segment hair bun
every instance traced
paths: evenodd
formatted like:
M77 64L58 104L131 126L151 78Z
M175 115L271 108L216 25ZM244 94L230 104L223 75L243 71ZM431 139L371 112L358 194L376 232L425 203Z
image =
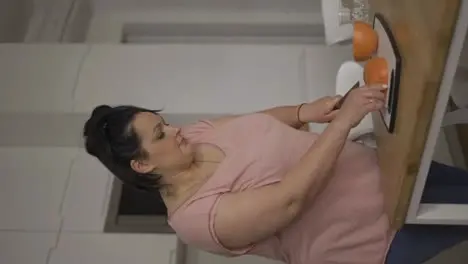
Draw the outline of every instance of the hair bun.
M93 111L92 110L91 119L92 119L96 118L97 120L101 119L106 116L112 112L113 108L108 105L100 105L96 107L95 107Z
M103 140L105 140L105 136L103 130L103 126L107 116L115 109L107 105L101 105L94 108L92 112L91 116L86 122L84 128L83 135L86 140L86 150L92 155L97 156L98 149L102 148Z

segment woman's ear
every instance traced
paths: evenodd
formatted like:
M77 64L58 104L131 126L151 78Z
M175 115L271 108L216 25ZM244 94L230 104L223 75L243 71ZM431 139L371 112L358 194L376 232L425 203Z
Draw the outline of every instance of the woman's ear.
M139 173L146 174L153 172L155 170L155 166L141 160L131 160L130 163L131 168L135 171Z

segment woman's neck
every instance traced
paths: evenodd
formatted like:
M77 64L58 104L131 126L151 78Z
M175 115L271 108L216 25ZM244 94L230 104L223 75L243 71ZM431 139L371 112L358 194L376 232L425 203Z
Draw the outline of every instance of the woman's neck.
M163 181L167 181L167 196L171 198L184 200L186 198L195 194L198 190L214 173L218 167L219 164L224 160L225 156L224 152L221 149L208 145L201 144L196 146L194 153L192 162L190 164L186 169L174 174L170 177L163 177Z
M165 188L168 196L185 196L183 194L192 192L192 190L197 189L214 173L214 170L218 165L207 162L195 162L187 169L178 173L176 173L171 176L163 177L164 184L168 187Z

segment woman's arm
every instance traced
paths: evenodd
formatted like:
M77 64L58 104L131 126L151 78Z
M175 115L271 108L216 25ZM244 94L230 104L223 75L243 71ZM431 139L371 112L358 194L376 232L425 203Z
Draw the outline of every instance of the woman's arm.
M312 199L319 194L332 174L331 172L338 157L341 152L350 129L360 121L368 113L383 107L384 94L380 90L374 91L364 88L362 90L352 93L343 106L338 117L332 121L311 147L298 164L287 173L281 182L260 188L236 193L227 194L222 197L219 203L215 220L215 231L218 238L224 246L230 249L242 248L267 238L284 228L300 214L306 199Z
M329 178L330 172L343 146L351 127L346 125L342 125L337 122L332 122L320 136L302 159L299 164L288 173L281 182L269 186L237 193L228 194L221 198L215 220L215 228L218 238L225 247L235 249L244 247L267 238L277 231L282 229L288 225L301 211L304 201L307 196L315 197L320 191Z
M300 120L297 115L299 110L298 107L300 106L279 106L262 111L259 113L263 113L272 116L278 120L288 125L297 129L303 126L304 124L310 122L306 120Z
M332 121L336 112L333 109L334 105L338 102L341 97L337 96L335 97L324 97L313 102L305 103L301 105L289 106L281 106L268 109L258 112L261 113L267 114L288 125L297 129L301 127L306 123L314 122L321 123ZM214 125L219 126L237 117L238 116L228 116L219 118L211 121Z

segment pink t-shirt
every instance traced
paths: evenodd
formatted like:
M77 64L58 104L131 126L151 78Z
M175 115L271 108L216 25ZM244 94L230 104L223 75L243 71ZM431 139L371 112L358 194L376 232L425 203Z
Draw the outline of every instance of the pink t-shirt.
M336 164L333 175L327 185L317 197L309 200L303 214L286 228L270 238L249 247L234 251L224 248L218 239L214 227L214 221L218 203L223 194L245 190L251 188L257 188L281 181L290 168L298 163L317 138L318 134L296 130L265 114L252 114L236 118L220 127L214 128L210 122L202 121L183 129L183 135L192 143L202 143L213 144L225 152L226 156L212 177L200 188L198 192L169 216L169 223L183 242L207 251L230 256L249 254L258 255L292 264L335 264L339 263L356 264L379 264L383 262L390 241L388 220L383 210L383 197L379 184L379 171L375 151L354 142L347 142ZM252 225L262 225L262 223L252 223Z

